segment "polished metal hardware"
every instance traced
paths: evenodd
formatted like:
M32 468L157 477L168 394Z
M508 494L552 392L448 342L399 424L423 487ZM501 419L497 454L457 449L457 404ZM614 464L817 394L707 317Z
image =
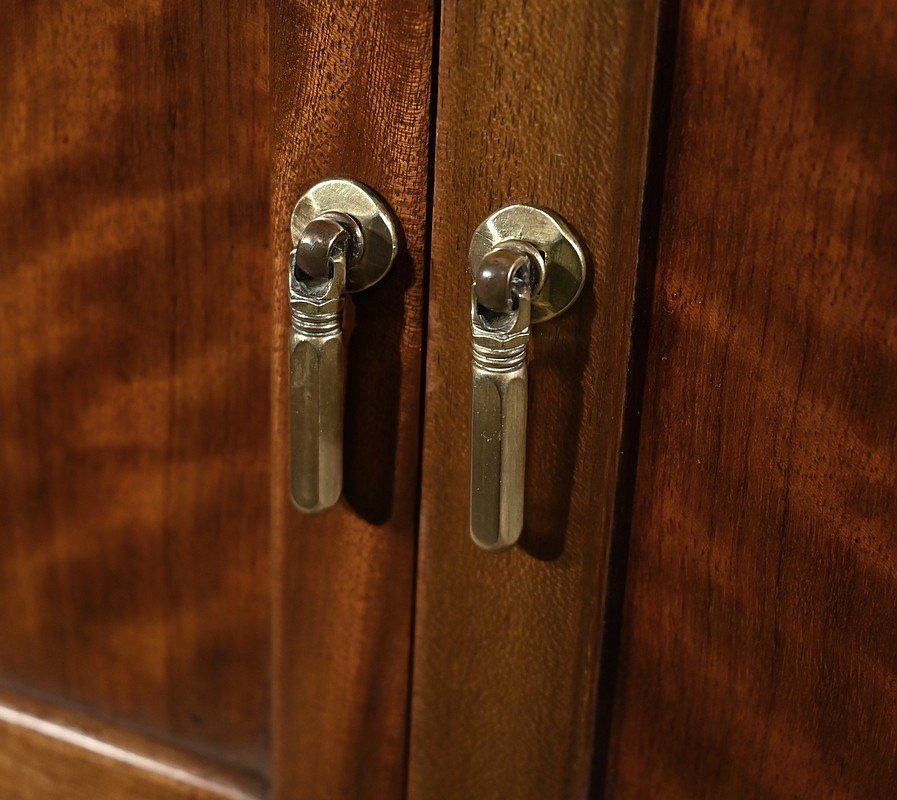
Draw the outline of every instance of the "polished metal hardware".
M579 295L585 282L586 252L566 223L552 211L525 205L512 205L495 212L478 227L470 244L469 259L472 280L471 309L472 331L472 397L470 531L475 544L488 551L500 551L516 543L523 529L527 410L527 354L531 324L548 320L566 310Z
M290 359L291 495L297 507L310 514L328 509L338 502L342 489L345 362L343 327L344 294L361 291L381 280L389 270L397 253L399 240L396 222L384 201L369 188L349 179L329 179L315 185L297 201L291 220L292 250L289 276L291 316Z

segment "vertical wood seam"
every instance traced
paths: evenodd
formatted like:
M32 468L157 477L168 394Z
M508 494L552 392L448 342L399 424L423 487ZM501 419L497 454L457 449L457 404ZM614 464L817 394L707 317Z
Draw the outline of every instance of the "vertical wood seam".
M680 0L661 0L658 11L657 42L655 56L639 242L630 337L630 353L623 410L623 419L612 528L609 541L601 650L595 713L595 728L590 799L601 800L605 797L610 738L620 654L620 640L639 449L639 442L646 377L666 165Z

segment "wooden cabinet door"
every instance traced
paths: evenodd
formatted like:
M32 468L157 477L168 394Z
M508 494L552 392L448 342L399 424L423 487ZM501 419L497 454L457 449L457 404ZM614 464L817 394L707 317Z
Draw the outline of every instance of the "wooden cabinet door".
M659 3L577 0L562 5L547 0L444 2L440 38L421 512L409 783L411 800L544 800L584 796L592 766L604 593L621 460L629 361ZM525 525L519 547L494 555L477 549L469 537L471 377L470 277L466 255L473 230L493 211L514 201L546 206L561 214L580 233L592 257L584 292L566 314L534 329L530 364Z
M895 784L893 577L897 355L894 214L897 14L885 3L658 0L367 0L175 0L7 2L0 9L0 790L3 799L552 800L572 798L887 797ZM519 547L497 555L478 550L468 536L470 456L470 235L491 211L515 201L550 207L568 220L590 252L584 293L565 315L534 329L531 346L525 525ZM288 268L290 208L311 184L338 175L370 184L393 207L402 231L401 254L389 278L350 303L343 500L326 514L306 517L288 502Z
M0 661L0 796L16 800L138 798L401 798L404 786L414 562L433 10L431 2L303 2L137 0L124 4L88 0L42 3L11 0L0 7ZM349 175L376 186L399 215L406 246L388 281L358 300L349 352L345 499L328 516L305 518L287 502L283 367L289 207L311 183L334 174Z

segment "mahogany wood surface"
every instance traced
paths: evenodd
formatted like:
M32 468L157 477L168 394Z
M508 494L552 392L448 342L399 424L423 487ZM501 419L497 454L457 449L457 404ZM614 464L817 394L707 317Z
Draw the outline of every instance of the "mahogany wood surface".
M275 549L275 788L278 798L394 800L404 795L418 475L429 144L431 64L434 12L432 0L349 0L331 4L310 0L277 0L272 7L272 66L274 101L273 213L274 293L273 455L272 502ZM355 320L348 342L343 499L337 507L318 516L305 516L290 504L288 482L288 289L289 217L296 199L315 182L333 176L354 177L378 191L394 210L404 231L404 246L391 272L381 283L349 300L347 314Z
M123 4L84 0L55 3L9 0L0 5L0 556L0 683L48 696L50 703L82 707L109 721L263 776L268 759L270 258L268 251L268 76L266 14L263 2L139 0ZM27 780L25 736L5 728L0 785ZM93 797L126 797L115 783L98 788ZM63 773L64 753L49 768Z
M572 0L562 6L548 0L450 0L443 4L440 47L418 592L413 687L410 786L411 800L544 800L583 796L589 783L604 590L624 406L658 10L657 1ZM546 205L565 217L585 239L592 261L585 291L566 315L536 328L531 348L525 527L520 546L499 555L479 551L468 536L470 401L470 281L466 257L472 232L491 212L512 201Z
M607 798L893 798L897 784L897 440L897 59L897 7L883 0L792 2L768 0L684 0L681 10L654 304Z

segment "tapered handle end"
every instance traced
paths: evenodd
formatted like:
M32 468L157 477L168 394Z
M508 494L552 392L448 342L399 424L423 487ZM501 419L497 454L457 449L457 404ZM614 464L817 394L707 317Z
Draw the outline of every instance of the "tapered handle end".
M291 490L293 503L305 513L318 513L332 507L338 502L342 488L343 456L344 352L342 331L326 336L305 336L293 331L291 346Z
M525 364L507 372L490 372L473 363L472 402L471 477L470 532L475 543L483 549L495 552L513 546L522 534L523 522L527 405L527 372Z

